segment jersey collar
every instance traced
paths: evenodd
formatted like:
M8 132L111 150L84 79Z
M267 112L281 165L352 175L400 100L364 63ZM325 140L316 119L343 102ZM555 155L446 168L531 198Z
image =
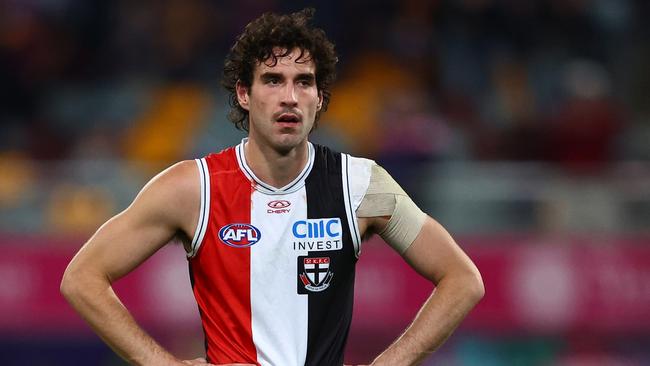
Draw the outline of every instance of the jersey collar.
M315 154L315 149L312 144L313 143L308 142L308 159L305 166L295 179L283 187L277 188L265 183L254 174L252 170L248 165L245 158L244 146L248 139L249 138L244 138L235 148L238 163L241 170L250 181L254 183L255 189L263 193L273 195L286 194L294 192L298 190L304 186L306 177L309 175L313 166Z

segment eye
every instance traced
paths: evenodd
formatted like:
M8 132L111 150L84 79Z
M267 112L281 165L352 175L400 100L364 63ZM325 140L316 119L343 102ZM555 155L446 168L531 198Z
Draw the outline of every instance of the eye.
M267 79L267 84L274 85L278 85L280 82L279 78L275 77L271 77Z
M313 85L313 81L309 79L301 79L299 80L298 81L298 85L302 86L303 87L309 87Z

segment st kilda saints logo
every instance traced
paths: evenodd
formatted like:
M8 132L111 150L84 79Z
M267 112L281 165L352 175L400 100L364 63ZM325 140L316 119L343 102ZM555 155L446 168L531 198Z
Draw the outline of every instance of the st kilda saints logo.
M334 274L331 270L329 257L316 257L298 256L298 279L298 294L307 294L310 292L321 292L328 288Z

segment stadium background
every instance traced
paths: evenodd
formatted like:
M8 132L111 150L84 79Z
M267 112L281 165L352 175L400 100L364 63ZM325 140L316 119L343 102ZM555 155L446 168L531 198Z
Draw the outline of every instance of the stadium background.
M640 0L555 0L335 1L313 2L317 9L316 21L336 43L340 56L339 78L329 109L313 139L381 162L404 186L423 208L447 227L483 271L487 296L450 340L426 364L457 365L650 365L650 26L650 3ZM69 308L57 292L61 274L70 257L104 220L127 206L142 185L159 170L180 159L193 158L238 142L242 135L226 121L227 99L218 83L225 53L245 24L265 10L295 11L307 4L298 1L118 0L0 0L0 364L5 365L118 365L122 364ZM367 362L401 331L431 289L376 238L364 245L358 273L354 321L346 359L350 363ZM117 285L118 292L145 328L180 357L194 357L202 352L202 336L181 247L171 245Z

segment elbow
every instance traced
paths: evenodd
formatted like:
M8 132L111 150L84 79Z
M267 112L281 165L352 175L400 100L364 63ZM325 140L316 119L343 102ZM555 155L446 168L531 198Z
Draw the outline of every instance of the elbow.
M485 287L479 271L475 268L469 268L450 274L449 274L439 281L436 287L439 288L452 288L458 299L462 299L463 303L470 307L474 307L485 295Z
M63 296L73 308L77 308L85 304L93 303L100 297L105 290L112 287L107 275L93 267L74 258L66 269L62 277L60 284L60 292Z
M485 287L480 273L477 269L469 278L467 281L467 288L471 299L475 304L479 302L485 295Z
M477 288L475 293L475 297L477 304L485 295L485 287L483 282L481 278L477 286Z
M60 292L67 301L70 302L76 297L79 292L79 284L74 270L68 267L64 273L60 285Z
M470 267L458 272L453 275L448 277L450 282L455 284L451 286L456 288L459 296L462 297L465 303L472 307L479 303L485 295L485 287L480 273L476 267L472 268Z
M87 272L80 269L72 263L71 263L65 271L60 284L60 292L65 299L74 307L78 303L83 301L91 296L91 276Z

